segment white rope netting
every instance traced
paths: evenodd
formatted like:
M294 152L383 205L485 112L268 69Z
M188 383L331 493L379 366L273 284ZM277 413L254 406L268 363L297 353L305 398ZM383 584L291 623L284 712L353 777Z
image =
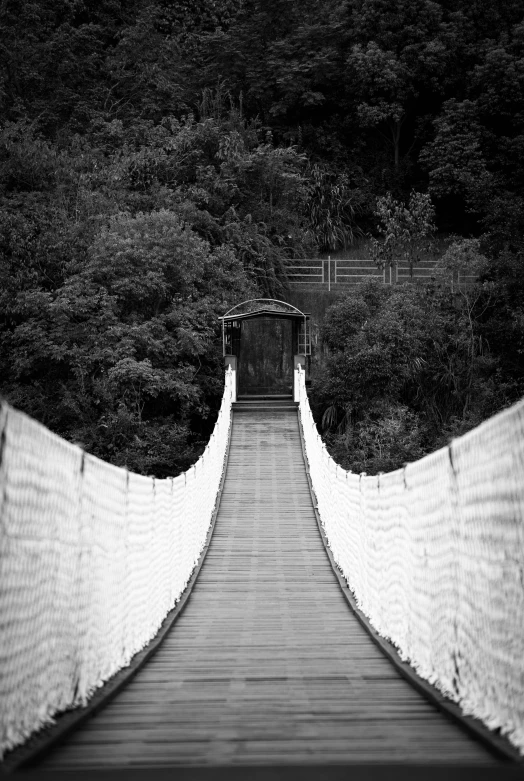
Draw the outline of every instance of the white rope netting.
M0 755L25 741L34 731L50 723L58 712L87 702L92 693L120 669L155 636L163 621L183 593L206 542L222 476L229 437L234 376L228 368L219 417L205 452L193 467L176 478L160 480L139 476L101 461L55 435L29 417L2 403L0 411L1 451L0 476Z
M316 429L307 398L303 371L299 369L298 383L301 421L312 483L329 547L359 606L379 634L393 642L403 660L409 662L419 674L460 705L464 713L480 718L489 728L499 729L524 754L524 400L495 416L448 446L402 469L379 476L360 476L344 470L331 459Z

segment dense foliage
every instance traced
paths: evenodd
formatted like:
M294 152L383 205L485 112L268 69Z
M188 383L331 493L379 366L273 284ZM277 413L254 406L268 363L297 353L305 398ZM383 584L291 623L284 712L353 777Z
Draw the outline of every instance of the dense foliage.
M323 337L328 351L311 392L313 405L333 457L348 469L370 473L389 471L417 459L477 425L498 410L524 394L524 297L508 319L507 298L517 290L524 294L522 281L490 278L490 261L481 253L478 239L454 241L439 262L432 279L425 285L387 286L373 279L355 287L345 299L329 308L323 327ZM474 284L458 285L459 274L478 278Z
M482 240L480 245L454 244L445 263L479 263L480 283L462 303L441 279L429 290L363 288L329 315L325 332L328 373L315 398L333 437L364 437L359 452L346 448L340 455L372 469L411 458L521 394L524 316L521 278L524 248L524 0L490 3L467 0L255 0L4 0L0 5L0 332L1 392L16 405L102 457L143 472L163 475L186 467L203 446L220 398L219 314L244 295L285 295L287 259L339 248L368 230L376 233L378 262L390 262L394 248L414 260L434 218L439 229ZM394 443L372 467L371 443L389 432Z

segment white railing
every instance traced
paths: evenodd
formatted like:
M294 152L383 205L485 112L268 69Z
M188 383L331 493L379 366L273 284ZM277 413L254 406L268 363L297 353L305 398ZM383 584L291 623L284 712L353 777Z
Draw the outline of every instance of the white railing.
M55 435L25 415L4 404L0 408L0 755L20 744L36 730L52 722L54 714L87 702L93 692L119 670L156 635L165 617L180 598L199 559L207 537L220 484L229 439L234 372L228 368L219 419L204 453L192 468L174 479L160 480L139 476L101 461Z
M324 259L292 259L287 262L287 276L292 286L321 286L328 290L334 287L338 288L350 285L355 285L370 277L375 277L385 283L392 284L401 280L397 272L397 260L394 266L380 269L372 259L340 259L328 257ZM414 274L414 278L420 278L417 267ZM426 274L425 269L422 273L423 278Z
M291 284L297 285L310 284L324 284L325 280L324 261L321 259L295 259L297 260L288 261L287 274Z
M325 289L330 290L334 287L338 289L357 284L370 277L374 277L386 284L396 284L412 280L419 281L430 280L435 272L436 260L422 260L417 262L412 269L406 261L401 259L394 260L392 265L387 265L383 268L379 268L373 259L342 259L329 257L325 259L293 259L288 261L287 274L291 286L321 286ZM474 284L476 276L459 272L453 276L454 283L460 286L468 286Z
M524 400L438 451L395 472L373 477L346 472L331 459L317 431L308 402L302 369L297 370L301 422L311 477L320 516L333 555L360 607L377 631L396 646L402 659L409 662L422 678L426 679L461 706L464 713L480 718L489 728L499 729L524 754Z

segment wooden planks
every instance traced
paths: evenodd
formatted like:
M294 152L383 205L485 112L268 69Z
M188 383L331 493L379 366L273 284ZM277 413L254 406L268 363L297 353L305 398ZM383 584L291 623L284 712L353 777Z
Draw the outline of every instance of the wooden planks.
M346 605L323 549L312 508L300 443L296 410L254 408L246 412L235 412L226 479L214 536L188 606L156 655L110 704L39 765L43 769L192 765L255 765L388 762L477 764L495 762L483 747L450 722L403 680L372 642Z

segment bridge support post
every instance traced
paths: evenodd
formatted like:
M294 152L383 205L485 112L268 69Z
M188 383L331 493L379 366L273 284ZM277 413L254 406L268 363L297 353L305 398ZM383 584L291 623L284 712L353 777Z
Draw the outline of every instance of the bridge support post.
M301 366L305 372L305 355L299 354L294 356L294 373L293 394L293 398L294 402L298 402L299 400L298 370L298 366Z
M224 358L225 366L226 370L228 366L230 366L233 374L233 380L232 387L233 389L232 402L236 402L237 398L237 357L234 355L225 355Z

